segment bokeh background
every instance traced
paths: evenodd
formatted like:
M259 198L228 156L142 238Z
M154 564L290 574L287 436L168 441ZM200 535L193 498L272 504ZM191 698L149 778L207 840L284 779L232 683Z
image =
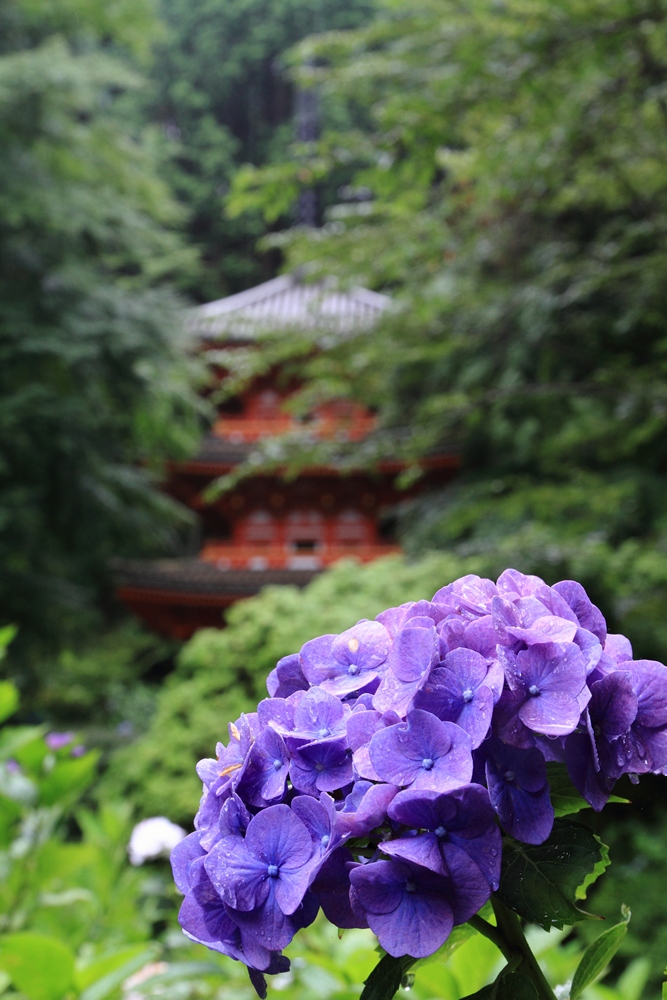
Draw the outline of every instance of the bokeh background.
M0 13L0 613L2 660L0 760L0 996L33 1000L251 997L244 969L183 939L162 841L134 866L126 850L132 828L142 818L161 816L190 830L200 791L193 765L226 736L226 723L257 703L274 662L314 635L339 630L392 604L425 597L464 572L495 576L507 566L555 580L577 578L639 657L667 660L667 1L658 0L66 0L1 0ZM326 461L350 472L390 459L400 462L399 489L419 483L424 458L445 446L461 464L451 483L394 504L391 523L404 554L364 565L349 559L324 571L304 589L268 587L183 644L145 629L115 598L116 560L182 555L197 549L197 518L160 488L171 465L194 454L226 388L187 330L191 308L254 286L284 272L382 291L394 302L380 323L351 337L322 339L315 330L261 341L229 391L279 363L301 387L290 406L298 419L331 400L347 399L374 412L378 429L366 440L290 442L289 474ZM658 778L618 789L632 801L590 819L611 849L613 874L602 879L589 900L591 910L614 922L623 902L633 909L628 937L602 984L588 989L589 998L658 998L667 954L667 801ZM293 945L294 970L269 986L296 1000L354 998L376 958L368 932L337 933L319 922ZM500 956L478 937L419 969L410 988L418 1000L456 1000L492 979ZM565 984L588 937L586 923L568 936L534 936L552 979ZM298 114L304 93L315 100L316 127L304 133Z

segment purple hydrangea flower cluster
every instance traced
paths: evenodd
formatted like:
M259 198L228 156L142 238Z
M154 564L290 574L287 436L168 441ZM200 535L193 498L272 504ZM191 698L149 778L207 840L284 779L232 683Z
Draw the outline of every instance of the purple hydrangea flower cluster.
M266 681L270 697L229 726L229 743L197 766L204 788L195 831L177 846L171 856L176 882L185 895L179 919L188 937L245 963L260 992L263 972L283 972L290 963L281 953L296 932L313 921L319 909L339 928L370 927L390 955L424 957L441 947L454 926L470 919L488 900L500 879L501 831L528 844L541 844L550 834L554 819L546 762L565 763L574 786L596 811L603 807L620 775L667 771L667 667L654 661L634 660L628 639L607 633L605 619L578 582L564 581L550 587L538 578L507 569L496 582L468 575L441 589L432 598L385 610L373 621L363 620L341 634L319 636L279 662Z

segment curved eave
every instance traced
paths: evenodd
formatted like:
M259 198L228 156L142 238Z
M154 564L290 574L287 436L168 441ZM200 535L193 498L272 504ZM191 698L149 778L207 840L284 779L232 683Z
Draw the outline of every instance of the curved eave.
M317 476L338 477L348 475L370 475L374 473L395 474L405 469L409 463L398 460L385 460L372 467L366 469L354 468L347 470L331 465L314 465L305 467L299 472L300 477ZM191 475L216 477L230 473L242 463L238 461L216 461L195 458L186 462L172 463L170 467L172 471ZM456 452L425 457L419 460L419 466L425 471L448 470L456 470L460 468L460 457ZM268 471L259 470L253 477L271 476L280 477L286 473L286 467L281 466Z

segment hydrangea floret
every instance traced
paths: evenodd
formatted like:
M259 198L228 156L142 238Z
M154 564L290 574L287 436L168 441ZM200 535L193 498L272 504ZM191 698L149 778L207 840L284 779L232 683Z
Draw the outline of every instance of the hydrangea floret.
M279 662L267 680L269 697L229 726L229 741L196 768L204 787L194 832L177 845L171 856L176 883L185 896L178 919L188 937L247 965L258 992L264 996L264 975L285 971L290 966L282 952L298 930L310 924L320 910L338 928L369 927L389 957L422 959L443 946L456 926L467 922L493 940L532 981L540 998L554 995L518 939L518 914L531 919L531 911L513 901L510 872L505 890L503 856L514 844L549 845L558 817L585 805L601 811L623 774L664 773L667 766L667 667L655 661L635 660L626 637L607 634L605 619L578 582L564 581L550 587L537 577L507 569L495 582L470 575L441 588L433 597L386 610L373 621L363 620L339 635L319 636ZM550 774L569 785L569 807L561 809ZM581 828L568 827L567 837L581 849ZM496 915L489 920L479 915L491 900ZM547 926L566 918L544 914Z

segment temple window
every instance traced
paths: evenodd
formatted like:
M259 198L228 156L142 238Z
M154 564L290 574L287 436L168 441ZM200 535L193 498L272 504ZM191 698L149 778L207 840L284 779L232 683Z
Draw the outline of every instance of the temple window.
M247 544L256 545L268 545L275 543L277 535L276 523L274 518L268 511L262 510L256 510L241 523L240 530L241 540Z
M374 532L368 519L354 509L349 509L341 512L336 519L334 530L334 541L336 545L353 546L372 543L374 539Z
M322 547L324 540L324 529L325 523L322 514L316 510L301 510L291 513L286 520L286 541L288 548L292 551L306 553L313 552Z

